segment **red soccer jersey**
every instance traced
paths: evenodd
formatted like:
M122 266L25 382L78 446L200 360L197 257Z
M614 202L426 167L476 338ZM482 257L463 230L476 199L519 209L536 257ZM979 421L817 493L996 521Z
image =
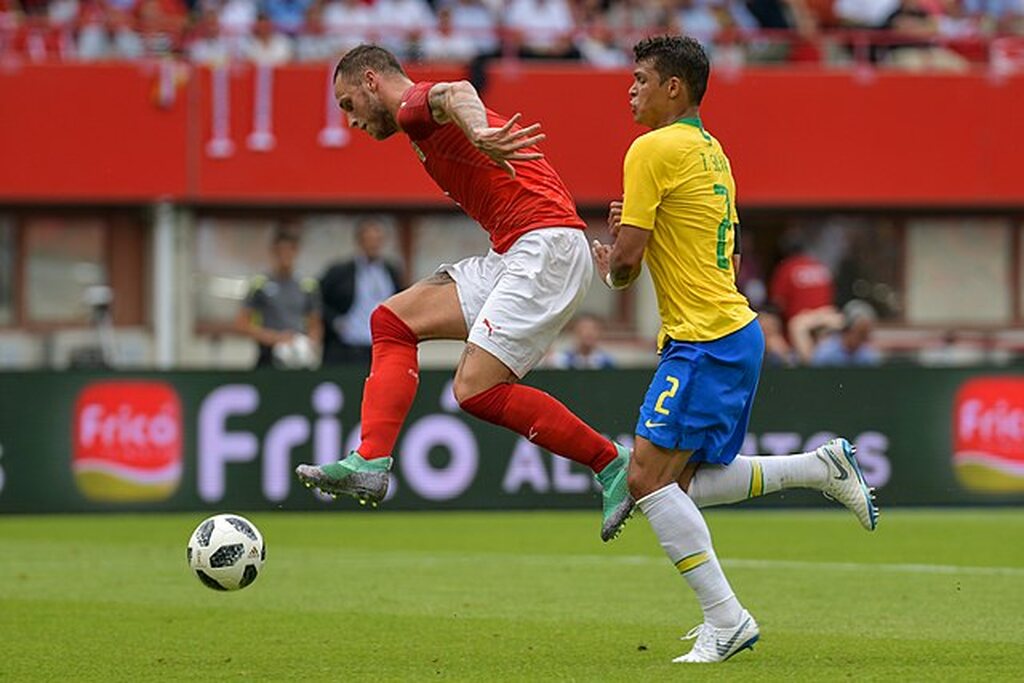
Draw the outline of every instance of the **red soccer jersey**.
M769 288L769 298L781 311L783 318L787 321L800 312L834 304L834 288L832 274L826 266L809 255L799 254L785 259L779 263L772 276Z
M505 253L521 235L536 229L557 226L583 229L585 225L576 212L575 204L561 179L546 159L513 162L517 174L514 179L471 144L461 129L454 123L441 125L434 120L429 108L428 93L434 82L420 82L409 88L403 96L398 116L398 124L409 137L426 170L443 191L488 232L494 252ZM498 128L507 122L508 118L487 109L488 124Z

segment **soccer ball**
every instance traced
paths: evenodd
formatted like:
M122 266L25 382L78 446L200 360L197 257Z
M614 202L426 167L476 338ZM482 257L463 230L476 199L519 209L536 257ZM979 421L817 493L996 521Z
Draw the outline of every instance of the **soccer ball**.
M265 561L266 551L262 535L252 523L239 515L229 514L218 514L202 521L192 534L187 547L188 562L198 578L205 585L213 590L231 591L243 588L254 582Z

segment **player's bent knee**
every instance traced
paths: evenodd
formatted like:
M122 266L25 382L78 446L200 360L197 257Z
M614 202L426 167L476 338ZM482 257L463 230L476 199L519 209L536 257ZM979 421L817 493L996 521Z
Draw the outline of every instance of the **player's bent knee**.
M418 337L401 317L384 304L380 304L372 312L370 318L370 327L372 339L376 342L385 341L416 345L418 341Z
M452 385L452 391L455 398L459 405L465 410L464 404L477 396L483 394L499 384L498 382L491 382L483 381L482 378L467 377L464 373L458 373L455 378Z

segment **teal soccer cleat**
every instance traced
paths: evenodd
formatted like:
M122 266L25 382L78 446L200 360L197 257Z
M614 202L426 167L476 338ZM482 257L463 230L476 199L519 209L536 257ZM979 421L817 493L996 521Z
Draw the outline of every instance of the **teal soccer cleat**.
M329 496L347 495L358 499L361 504L369 503L375 506L386 496L389 483L389 471L394 459L387 457L367 460L354 450L345 458L337 462L324 465L299 465L295 471L300 480L308 487L315 487Z
M606 542L616 537L632 513L635 503L628 490L627 483L627 476L629 467L630 451L626 448L618 444L614 444L618 453L617 457L595 476L602 488L603 496L603 521L601 531L601 539Z

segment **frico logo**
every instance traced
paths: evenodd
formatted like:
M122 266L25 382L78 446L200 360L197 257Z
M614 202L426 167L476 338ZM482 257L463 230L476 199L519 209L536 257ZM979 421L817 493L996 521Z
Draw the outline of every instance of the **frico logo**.
M954 412L954 449L953 460L957 477L963 486L972 491L984 493L1024 493L1024 378L1012 377L987 377L968 381L961 386L956 396Z
M182 425L180 401L174 389L166 383L143 381L113 381L88 384L78 396L74 409L72 468L77 486L84 496L94 501L115 502L157 501L169 498L179 486L182 473Z

